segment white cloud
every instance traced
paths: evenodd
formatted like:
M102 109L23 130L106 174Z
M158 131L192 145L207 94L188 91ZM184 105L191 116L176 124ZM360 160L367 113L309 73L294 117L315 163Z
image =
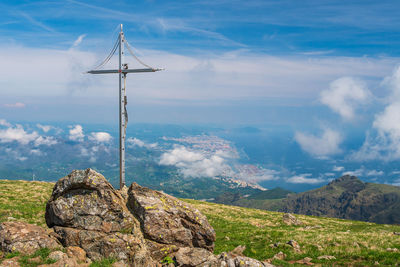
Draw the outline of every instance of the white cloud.
M318 178L308 178L312 175L310 174L302 174L300 175L296 175L286 179L286 180L288 183L301 184L317 184L325 182L325 180Z
M367 172L366 175L369 176L380 176L384 175L384 172L383 171L371 170Z
M385 78L382 84L389 87L391 94L388 98L388 103L382 112L381 112L376 115L372 125L372 131L367 132L365 140L361 148L351 154L350 159L363 161L364 160L373 160L377 159L381 160L390 161L400 159L400 67L397 67L394 71L391 76Z
M37 146L43 145L48 146L54 145L58 143L58 142L54 137L50 136L45 137L41 136L40 136L34 141L34 145Z
M148 64L166 68L169 72L162 72L152 75L141 75L135 76L136 89L135 97L142 99L161 99L168 100L185 99L209 101L211 99L236 99L240 97L256 98L261 97L316 97L324 86L337 77L346 75L367 77L373 79L381 78L399 61L395 58L367 58L305 56L281 57L245 52L241 50L237 53L229 52L225 54L215 54L192 56L185 56L161 51L141 49L143 55L142 59ZM31 88L35 88L35 96L57 96L64 95L68 92L81 96L93 97L93 95L105 97L115 97L114 92L109 90L110 86L115 86L115 81L113 76L95 77L81 74L103 59L103 53L84 52L73 49L43 49L24 47L13 44L9 46L2 46L0 50L0 57L2 61L0 71L3 75L0 79L4 89L1 93L7 96L26 96ZM24 62L24 66L31 71L24 74L24 80L20 79L19 74L12 70L20 68L19 62ZM43 83L43 73L52 73ZM116 58L111 62L116 64Z
M37 132L35 131L31 133L26 132L21 125L17 125L14 127L10 127L6 129L2 130L0 130L0 143L6 143L15 141L21 144L25 145L32 141L36 140L39 136Z
M325 129L321 137L319 137L312 135L307 135L303 133L299 132L295 132L295 139L302 149L312 155L319 157L323 157L336 154L341 152L339 145L342 141L341 135L337 132L330 129Z
M4 104L5 107L12 108L24 108L25 106L25 104L20 102L15 102L17 103L8 104Z
M37 149L31 149L30 152L30 154L34 155L41 156L44 154L41 150Z
M150 148L155 148L159 145L156 143L154 143L148 144L141 140L137 138L128 138L127 141L128 146L132 147L134 146Z
M344 170L345 168L342 166L334 166L332 170L336 172L340 172Z
M322 103L330 107L333 111L338 113L345 119L351 120L355 118L354 110L359 104L367 102L371 94L366 87L365 83L360 80L354 78L348 77L343 77L332 82L329 89L322 91L320 99Z
M20 161L25 161L29 158L23 156L21 157L17 157L16 159Z
M75 125L75 127L70 126L71 129L69 131L69 139L73 141L83 141L83 140L85 136L83 132L83 129L81 125Z
M10 127L13 126L4 119L0 119L0 126Z
M52 129L56 127L54 127L49 125L45 125L37 124L35 125L42 130L42 131L46 133L50 131Z
M89 136L89 140L100 143L107 143L111 141L112 137L109 133L103 132L94 132Z
M237 172L231 174L231 176L237 179L250 182L257 183L261 181L265 181L278 180L279 178L280 172L275 170L270 169L266 169L258 166L253 165L249 165L243 164L245 165L235 165L235 170L236 168Z
M77 47L83 40L86 36L86 34L84 34L80 35L75 41L74 40L73 47Z
M341 174L344 175L356 176L358 177L363 176L364 172L365 174L365 169L363 168L358 169L353 171L347 171Z
M225 158L216 154L207 155L204 153L189 150L183 146L176 146L170 151L166 152L162 154L160 159L159 164L164 165L169 165L176 166L181 172L184 176L191 177L213 177L221 175L227 172L231 172L231 168L226 164Z

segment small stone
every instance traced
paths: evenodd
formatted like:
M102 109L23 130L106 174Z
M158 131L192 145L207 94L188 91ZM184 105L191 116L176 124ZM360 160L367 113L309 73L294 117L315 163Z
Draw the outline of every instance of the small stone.
M284 260L285 259L287 255L285 254L281 251L280 252L274 255L273 258L274 259L280 260Z
M374 265L380 265L378 261L376 261L375 260Z
M288 241L286 244L291 245L289 246L293 247L294 251L297 253L301 253L301 250L300 246L297 241L293 240Z
M229 236L225 236L225 240L230 241L230 240Z
M296 225L296 226L304 224L303 223L303 222L295 217L295 216L289 213L285 213L282 218L283 219L283 223L285 223L287 225Z
M313 265L315 264L311 262L312 260L313 259L309 257L305 257L305 258L300 260L294 261L289 261L290 264L294 264L296 263L306 265Z
M323 256L319 256L318 259L321 260L334 260L337 258L335 256L327 255L321 255Z
M71 247L67 247L67 251L66 252L69 258L74 258L79 262L86 262L86 253L82 248L75 246L69 246Z
M61 251L54 251L50 253L48 257L49 258L56 261L60 261L59 260L68 258L67 254L66 254Z
M11 217L7 217L7 221L15 221L16 219L16 218L9 216Z
M243 256L243 253L246 248L246 246L238 245L240 246L238 246L230 252L233 254L236 255Z

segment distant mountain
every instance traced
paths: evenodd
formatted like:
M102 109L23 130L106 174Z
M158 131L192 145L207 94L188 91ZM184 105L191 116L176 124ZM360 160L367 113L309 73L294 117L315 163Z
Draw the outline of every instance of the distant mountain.
M309 215L332 217L339 218L390 224L400 224L400 187L390 185L370 183L364 183L355 176L345 175L320 188L290 196L283 201L280 211Z
M282 204L284 199L289 195L294 193L294 192L284 189L278 187L270 190L254 192L254 194L242 195L238 192L225 192L217 197L215 199L213 202L222 204L239 206L242 207L261 209L276 211L282 208Z

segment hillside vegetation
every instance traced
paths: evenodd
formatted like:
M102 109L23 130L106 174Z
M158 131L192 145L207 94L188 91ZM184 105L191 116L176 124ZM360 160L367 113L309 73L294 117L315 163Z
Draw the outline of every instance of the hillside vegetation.
M261 260L271 258L276 254L281 251L288 256L283 260L273 260L274 265L287 266L293 266L290 262L301 260L307 257L313 258L311 263L331 266L336 265L369 266L379 263L384 266L394 266L400 262L400 236L395 234L400 232L400 225L384 225L355 221L299 215L295 216L304 223L298 226L284 224L282 220L282 213L244 208L191 200L183 200L192 204L207 216L210 223L215 229L217 236L217 240L215 244L215 253L232 250L239 245L246 245L245 255ZM0 221L17 220L36 224L45 227L44 215L46 200L50 197L53 183L0 180ZM291 246L284 244L293 239L300 244L300 251L295 251ZM324 255L333 256L337 259L317 259Z

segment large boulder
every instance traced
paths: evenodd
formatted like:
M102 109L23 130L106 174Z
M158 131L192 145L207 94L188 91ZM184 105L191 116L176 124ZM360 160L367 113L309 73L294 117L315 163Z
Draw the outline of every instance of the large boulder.
M128 189L128 206L140 221L142 230L146 238L162 244L173 244L180 247L198 247L213 251L215 241L216 237L215 232L208 222L205 216L192 206L162 192L152 190L134 183Z
M122 195L116 190L112 186L102 175L91 169L84 170L74 170L68 176L61 178L55 185L51 197L46 206L46 222L49 227L58 226L68 227L85 230L93 230L105 232L135 232L139 227L139 223L129 211L126 206L126 202Z
M50 233L49 233L44 229L38 226L22 222L4 222L0 224L0 251L9 252L13 252L17 251L23 254L32 254L37 250L41 248L57 249L62 247L56 238Z
M89 258L93 260L98 260L105 257L112 257L123 261L135 266L151 266L153 262L145 244L145 240L140 229L140 223L128 209L126 203L126 198L124 193L114 189L112 186L102 175L91 169L84 170L76 170L67 176L62 178L55 184L51 197L47 203L45 216L47 225L53 228L58 235L59 239L64 246L78 246L85 250Z

